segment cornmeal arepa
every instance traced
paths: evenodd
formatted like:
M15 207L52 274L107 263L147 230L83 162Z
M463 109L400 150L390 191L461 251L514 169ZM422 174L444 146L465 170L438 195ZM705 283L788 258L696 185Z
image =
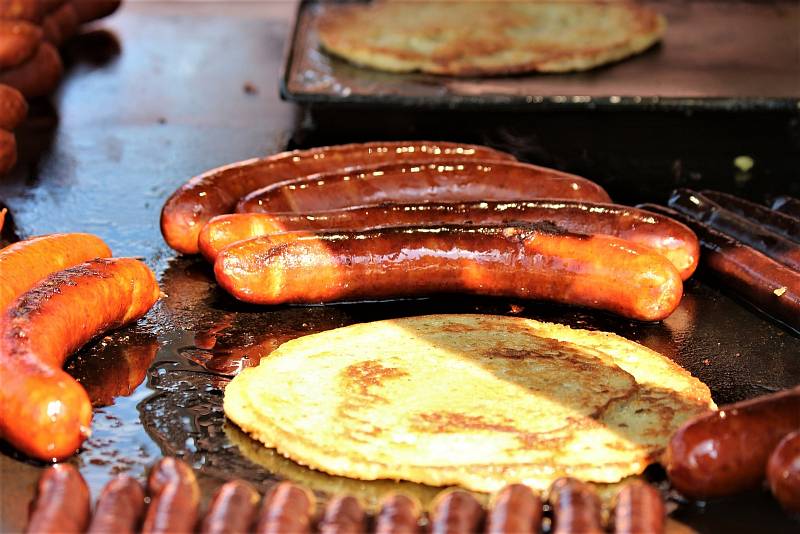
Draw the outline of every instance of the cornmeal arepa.
M251 436L297 462L328 473L367 480L398 479L438 486L454 484L477 491L492 492L513 481L543 490L561 475L607 484L638 473L660 457L672 432L686 419L713 407L708 387L666 357L614 334L582 330L523 318L480 315L432 315L354 325L296 339L282 345L255 368L245 369L225 388L224 409L227 417Z
M320 15L318 26L319 40L324 50L358 65L391 72L420 72L457 76L510 74L533 71L546 72L583 71L642 52L661 39L666 27L665 18L653 10L630 2L577 0L521 1L384 0L367 3L328 5Z

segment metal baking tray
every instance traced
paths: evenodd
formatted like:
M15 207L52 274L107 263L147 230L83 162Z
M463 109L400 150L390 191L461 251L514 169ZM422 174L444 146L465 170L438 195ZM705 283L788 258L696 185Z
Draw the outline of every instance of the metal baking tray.
M640 55L582 73L520 75L488 78L460 78L421 74L393 74L359 67L321 51L315 27L317 20L325 6L322 0L303 0L299 5L294 30L290 38L280 85L281 97L302 104L419 107L452 109L493 108L533 110L556 109L644 109L797 110L800 100L800 4L788 1L750 2L717 0L697 2L680 0L647 2L667 17L668 27L662 42Z

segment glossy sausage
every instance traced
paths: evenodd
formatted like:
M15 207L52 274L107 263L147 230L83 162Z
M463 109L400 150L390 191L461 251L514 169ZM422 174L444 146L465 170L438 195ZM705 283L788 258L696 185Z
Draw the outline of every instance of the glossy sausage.
M0 176L5 174L13 168L17 161L17 146L14 134L5 130L0 130Z
M273 238L256 238L231 245L218 256L215 266L216 281L227 291L240 300L261 304L310 303L414 297L440 293L460 293L547 300L607 310L634 319L652 321L663 319L676 308L682 295L682 284L679 274L669 260L640 246L608 236L589 236L566 233L549 224L506 227L467 227L453 226L394 228L361 232L308 235L276 234L287 242L279 245Z
M52 234L20 241L0 250L0 311L5 309L18 297L48 275L65 268L70 267L94 258L111 256L111 250L100 238L91 234L77 233Z
M315 508L315 500L312 494L306 489L285 481L275 486L269 494L264 498L256 530L256 534L300 534L310 532Z
M722 232L743 243L756 249L779 262L795 270L800 272L800 245L722 207L698 193L688 189L679 189L674 192L669 201L670 207L684 214L707 224L713 229Z
M663 500L658 490L644 481L636 480L625 484L616 496L613 515L614 519L614 534L662 534L665 530L666 512Z
M53 45L47 42L42 42L34 54L27 60L19 65L12 68L0 71L0 84L5 84L14 87L28 99L36 98L50 94L55 90L63 75L63 67L59 53Z
M19 91L10 86L0 84L0 129L11 130L15 129L24 119L27 114L28 107L24 97Z
M767 478L771 491L775 497L787 511L800 514L800 428L785 436L779 443L771 454L767 466Z
M61 369L67 356L98 334L136 320L147 312L160 296L154 275L147 266L138 260L126 258L109 258L92 260L52 274L18 298L0 317L0 375L16 377L0 387L0 434L17 449L33 457L44 460L62 459L73 454L90 432L89 427L92 415L91 402L82 386Z
M194 526L197 521L200 496L200 491L193 470L185 463L173 457L165 457L155 464L148 478L148 494L150 501L142 527L142 534L177 534L194 532Z
M258 492L249 484L240 480L232 480L220 487L216 492L201 525L200 532L204 534L219 534L226 533L230 534L250 532L256 517L260 496Z
M37 22L41 19L44 11L44 3L39 0L0 0L0 19L9 19L30 21Z
M419 532L419 519L421 511L420 504L415 500L403 494L389 494L382 500L380 510L375 520L375 526L374 530L375 534L415 534Z
M366 532L365 523L366 517L363 509L357 499L349 495L344 496L338 496L331 499L326 507L324 516L319 526L318 531L322 534L361 534Z
M133 534L137 532L144 512L145 502L144 492L140 484L130 476L124 475L119 475L106 484L97 501L87 533L92 534L105 534L109 533L122 534Z
M10 68L20 64L32 56L37 49L42 39L42 30L36 25L26 21L18 20L4 20L0 19L0 69Z
M789 196L780 196L773 201L772 209L780 212L797 219L800 219L800 199Z
M201 253L212 262L220 250L237 241L284 231L342 230L349 231L373 229L389 226L459 224L478 225L549 221L567 231L578 233L611 235L646 246L667 257L679 271L684 281L694 272L699 258L699 243L693 232L684 225L666 217L634 208L609 204L598 204L576 201L535 200L514 202L426 203L361 206L338 210L300 213L259 213L222 215L213 219L203 228L198 240Z
M793 389L725 406L692 419L677 430L669 442L664 459L665 466L673 487L690 498L703 499L727 496L758 487L764 479L766 466L769 455L784 436L800 427L800 386Z
M552 534L602 534L603 530L602 526L601 507L600 501L591 486L575 479L567 478L560 478L553 483L549 492L549 500L553 515L553 523Z
M542 518L542 502L539 496L528 487L521 484L512 484L507 486L494 496L490 504L490 510L485 533L490 534L503 534L507 533L530 534L538 534L541 528Z
M214 216L233 212L239 199L257 189L279 182L316 173L391 162L440 161L469 158L494 159L514 159L510 156L486 147L454 143L421 141L406 141L402 142L382 142L342 145L279 153L265 158L253 159L214 169L192 179L175 191L166 202L161 212L161 230L165 240L170 247L182 253L198 253L197 239L202 226Z
M600 186L584 178L535 165L507 161L457 160L448 162L416 163L396 163L352 171L322 173L279 183L256 190L244 197L237 205L236 212L258 212L265 213L318 211L381 203L407 203L433 201L441 202L498 201L544 198L578 200L598 202L610 202L610 197Z
M761 225L771 231L779 234L796 243L800 243L800 220L780 212L729 194L716 191L702 191L702 195L724 208Z
M439 494L432 505L432 514L430 528L430 534L471 534L477 531L483 517L483 508L471 494L462 490L448 490Z
M63 534L84 532L89 520L90 508L90 496L88 486L76 468L69 464L58 464L46 469L43 473L38 483L36 501L26 531L31 534L40 534L53 533Z
M703 250L702 257L703 265L712 271L722 285L741 295L748 301L796 330L800 330L800 274L770 258L758 251L700 222L686 217L670 209L655 205L645 204L638 207L665 214L675 218L692 228L699 238Z

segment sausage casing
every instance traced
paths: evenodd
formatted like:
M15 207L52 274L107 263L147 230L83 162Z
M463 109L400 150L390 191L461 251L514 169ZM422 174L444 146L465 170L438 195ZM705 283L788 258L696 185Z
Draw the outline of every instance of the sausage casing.
M375 520L375 526L374 530L375 534L416 534L419 530L419 519L421 511L420 504L415 500L406 495L397 493L392 493L382 499L380 510Z
M507 486L494 496L490 505L490 510L486 530L486 534L503 534L507 533L534 534L540 532L542 519L542 499L528 487L521 484L512 484Z
M784 437L779 443L771 454L767 466L767 478L771 491L775 497L788 512L800 513L800 428Z
M137 532L144 510L144 492L140 484L130 476L120 475L106 484L99 497L88 529L86 534L104 534L108 533L123 534L133 534Z
M173 457L165 457L155 464L148 478L148 494L151 500L146 513L142 528L142 534L177 534L194 532L194 527L197 520L200 495L200 491L193 470L185 463Z
M37 49L42 39L42 30L36 25L26 21L18 20L6 20L0 19L0 68L6 68L13 67L23 62L32 56Z
M482 507L470 493L462 490L446 490L438 495L432 505L432 509L430 529L430 534L471 534L477 532L483 518L484 513Z
M260 495L251 485L241 480L233 480L226 483L218 489L202 522L200 532L204 534L219 534L226 533L230 534L250 532L256 516Z
M10 86L6 85L0 84L0 129L11 130L15 129L24 119L27 114L28 107L24 97L19 91Z
M350 495L337 496L330 500L326 507L324 516L319 526L318 530L320 534L361 534L366 532L365 525L366 517L364 511L359 502L356 498Z
M614 534L637 534L641 533L660 534L665 531L666 511L662 497L657 489L643 481L632 481L624 485L615 498L614 513Z
M58 464L45 469L38 483L36 500L26 532L33 534L41 534L52 533L56 534L83 533L89 521L90 507L90 496L88 486L76 468L69 464Z
M315 500L312 494L306 489L285 481L275 486L263 500L259 518L255 532L259 534L282 534L286 533L299 534L310 532L315 508Z
M13 87L20 91L26 98L31 99L47 95L55 90L63 75L63 65L59 54L56 48L48 42L42 42L32 56L22 63L12 68L0 71L0 84L5 84Z
M702 191L702 195L726 209L730 210L738 215L749 219L762 225L771 231L778 233L796 243L800 243L800 220L780 212L735 196L726 193L715 191Z
M602 526L601 505L598 497L591 486L577 480L569 478L560 478L551 485L549 500L553 513L553 520L554 524L551 530L552 534L602 534L603 530Z

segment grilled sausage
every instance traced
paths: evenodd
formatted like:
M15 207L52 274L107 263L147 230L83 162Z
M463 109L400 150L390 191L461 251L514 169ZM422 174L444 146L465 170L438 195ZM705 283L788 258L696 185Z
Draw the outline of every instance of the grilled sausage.
M800 219L800 199L789 196L780 196L773 201L772 209L778 211L796 219Z
M215 261L215 274L220 285L238 299L258 304L314 303L346 300L399 298L456 292L507 297L541 299L608 310L633 319L651 321L663 319L676 308L682 295L682 282L673 265L664 257L631 243L607 236L589 236L566 233L549 224L512 227L463 227L455 226L392 228L356 233L324 233L310 236L277 234L287 241L277 247L275 239L256 238L228 246Z
M328 172L278 183L252 192L240 200L235 211L271 213L290 211L299 212L338 209L354 206L381 203L406 203L433 200L445 202L498 201L539 198L568 199L610 203L610 197L600 186L584 178L529 164L506 161L456 160L447 162L415 163L396 163L352 171Z
M800 513L800 428L784 437L779 443L770 456L767 466L767 477L771 491L775 497L788 512Z
M591 486L577 480L569 478L560 478L553 483L549 492L549 500L553 513L554 524L551 533L556 534L602 534L603 530L602 526L601 507L600 501Z
M10 68L20 64L31 57L37 49L42 39L42 30L36 25L26 21L18 20L0 20L0 69Z
M140 484L130 476L120 474L105 485L97 502L87 533L92 534L105 534L109 533L122 534L133 534L137 532L144 512L144 493Z
M333 497L326 507L324 516L319 526L319 530L320 534L361 534L366 532L365 523L365 514L363 509L357 499L351 495Z
M766 466L769 455L784 436L800 427L800 386L793 389L725 406L692 419L679 428L672 437L665 453L664 461L672 486L689 498L704 499L732 495L758 486L764 478Z
M20 91L26 98L31 99L47 95L54 91L60 81L63 74L63 66L57 49L47 42L42 42L32 57L15 67L0 71L0 84L5 84L13 87Z
M22 20L36 22L40 21L44 12L44 4L39 0L0 0L0 19L7 19Z
M734 239L699 222L683 216L673 210L655 205L645 204L638 207L668 215L684 223L695 231L700 240L703 251L703 264L714 273L721 284L740 294L751 303L795 329L800 330L800 274L748 246L742 244Z
M70 267L94 258L111 256L111 251L101 239L91 234L75 233L53 234L28 239L11 245L0 250L0 311L4 310L18 297L48 275L65 268Z
M669 218L634 208L607 204L597 204L575 201L536 200L512 202L429 203L360 206L338 210L301 213L274 213L230 214L216 217L204 226L198 241L201 253L212 262L221 250L234 242L282 231L337 230L355 231L391 226L458 224L483 225L549 221L568 231L577 233L611 235L649 247L670 259L685 280L694 272L699 258L699 244L693 232L684 225Z
M34 506L26 532L33 534L40 534L53 533L63 534L84 532L89 520L90 508L90 496L88 486L76 468L68 464L58 464L45 469L38 483L36 500Z
M662 497L657 489L643 481L632 481L624 485L615 498L614 513L614 533L619 534L660 534L665 531L666 511Z
M528 487L521 484L512 484L507 486L494 496L490 505L490 510L486 530L486 534L503 534L507 533L534 534L540 532L542 519L542 500Z
M142 534L151 534L160 533L169 534L192 533L197 520L200 495L199 487L192 468L183 462L173 457L165 457L155 464L148 478L148 493L150 501L142 528Z
M121 326L144 315L159 297L159 290L153 273L140 261L126 257L92 260L52 274L18 298L3 314L0 320L0 375L16 377L0 387L0 434L16 448L33 457L45 460L62 459L72 454L89 434L92 407L85 390L61 368L67 356L101 332Z
M161 214L161 231L168 245L181 253L198 253L197 237L203 225L214 216L233 212L239 199L252 191L281 181L326 171L391 162L440 161L469 158L496 159L514 159L508 155L486 147L453 143L421 141L405 142L379 142L321 147L308 150L285 152L264 158L253 159L214 169L192 179L175 191L165 204Z
M702 195L724 208L761 225L773 232L777 233L796 243L800 243L800 220L794 218L778 211L772 210L766 207L732 195L716 191L702 191Z
M19 91L8 85L0 85L0 129L11 130L15 129L24 119L27 114L28 107L24 97Z
M72 0L75 9L81 24L109 16L117 10L121 4L121 0Z
M795 270L800 272L800 245L736 214L723 208L700 194L688 189L677 189L669 200L670 207L688 216L706 223L712 228L729 235L739 241L756 249L779 262Z
M55 46L60 46L77 33L80 23L75 7L74 1L62 5L46 16L43 20L42 26L44 33L44 38ZM78 0L77 4L82 3Z
M275 486L269 494L264 498L256 530L256 534L296 534L307 533L311 531L311 522L314 514L315 500L312 494L306 489L285 481Z
M471 534L477 532L483 518L483 508L471 494L462 490L448 490L438 494L432 506L432 515L430 529L430 534Z
M405 495L392 493L388 495L382 500L380 510L375 520L375 534L416 534L419 530L419 520L421 508L417 501Z
M17 159L17 148L16 139L13 133L0 129L0 175L3 175L12 169L16 163Z
M200 530L202 534L243 533L250 532L255 519L260 498L259 493L249 484L240 480L232 480L220 487L215 494L208 511L203 520Z

